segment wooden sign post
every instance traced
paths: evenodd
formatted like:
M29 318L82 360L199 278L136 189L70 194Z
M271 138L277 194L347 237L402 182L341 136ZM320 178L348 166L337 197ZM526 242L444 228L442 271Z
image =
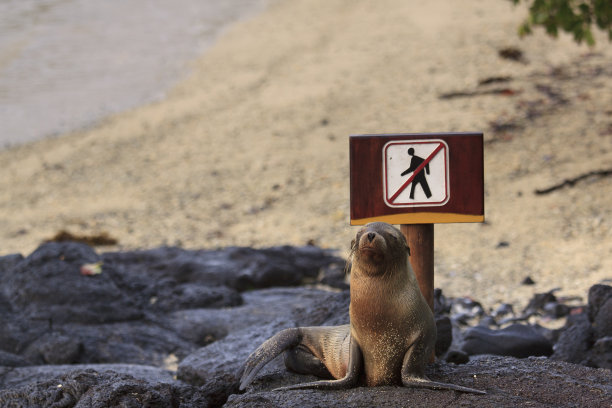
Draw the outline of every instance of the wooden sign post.
M376 221L399 224L411 250L410 260L422 293L433 311L434 271L434 223L477 222L484 221L483 133L444 133L440 134L394 134L350 136L349 144L350 156L350 209L351 225L361 225Z

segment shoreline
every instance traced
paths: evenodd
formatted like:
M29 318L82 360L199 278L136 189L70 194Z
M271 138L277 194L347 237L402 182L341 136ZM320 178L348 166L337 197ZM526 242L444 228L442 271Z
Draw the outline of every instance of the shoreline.
M0 149L5 149L41 139L59 137L68 133L91 131L104 122L105 118L149 104L165 100L172 89L191 75L193 65L208 50L227 28L265 9L266 0L235 0L228 2L181 0L170 9L160 2L99 4L75 0L59 3L25 2L0 5L4 18L0 18L1 49L0 64Z

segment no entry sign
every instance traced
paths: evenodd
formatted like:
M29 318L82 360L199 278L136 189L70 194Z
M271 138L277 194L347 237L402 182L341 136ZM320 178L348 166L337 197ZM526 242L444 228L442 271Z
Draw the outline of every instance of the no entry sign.
M482 133L447 133L443 134L410 134L356 135L350 137L350 175L351 225L359 225L374 221L383 221L393 224L412 224L466 222L482 222L484 218L483 141Z
M383 178L384 200L387 205L391 207L438 206L443 205L449 200L448 147L444 141L439 139L422 139L420 140L398 141L387 142L383 148Z

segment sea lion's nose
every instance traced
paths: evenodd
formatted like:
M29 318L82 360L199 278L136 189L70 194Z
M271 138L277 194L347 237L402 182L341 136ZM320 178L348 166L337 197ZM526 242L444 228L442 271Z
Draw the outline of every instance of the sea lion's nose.
M374 240L374 239L376 235L375 233L371 232L370 233L369 232L367 236L370 243L371 242Z

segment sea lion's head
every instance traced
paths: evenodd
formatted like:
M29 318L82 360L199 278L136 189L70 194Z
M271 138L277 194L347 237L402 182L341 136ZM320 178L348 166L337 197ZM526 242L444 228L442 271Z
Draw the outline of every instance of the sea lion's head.
M358 231L355 238L352 243L351 254L351 260L353 265L359 265L360 270L369 275L378 275L383 274L387 271L395 269L393 266L406 264L409 253L409 249L404 236L398 229L389 224L382 222L374 222L366 225Z

